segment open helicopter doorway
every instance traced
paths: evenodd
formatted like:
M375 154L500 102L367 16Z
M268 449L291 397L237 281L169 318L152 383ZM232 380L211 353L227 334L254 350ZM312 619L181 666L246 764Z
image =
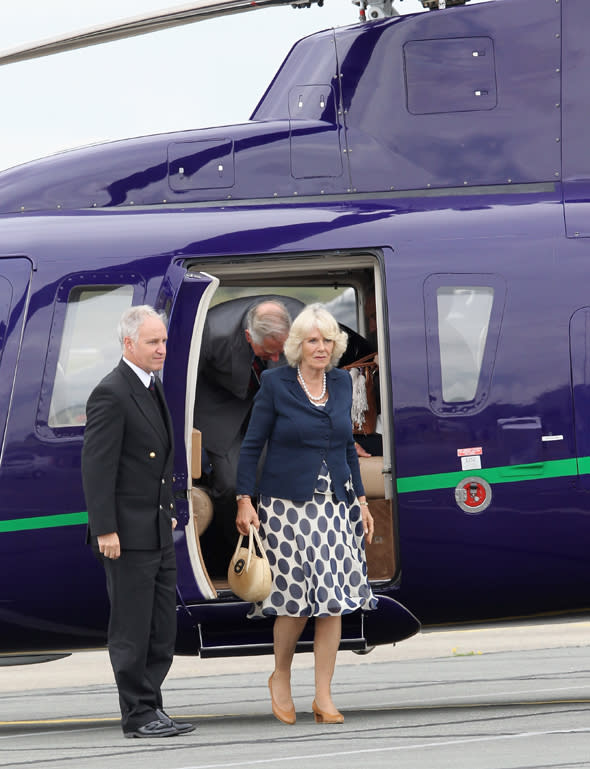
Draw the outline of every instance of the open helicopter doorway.
M329 309L349 336L349 343L341 363L351 364L369 352L376 353L379 366L375 382L379 414L374 434L354 436L369 448L370 457L360 456L361 471L372 513L376 521L376 534L373 544L367 547L369 577L373 583L388 583L397 577L399 561L396 542L395 504L392 477L392 444L390 402L390 378L385 293L379 255L371 253L344 254L340 253L273 257L239 257L216 261L201 259L185 264L187 275L207 273L220 283L210 287L208 311L225 303L240 299L272 296L283 300L293 318L307 303L320 302ZM211 491L213 471L207 456L207 435L199 433L200 425L187 410L185 417L184 435L193 435L191 447L187 445L187 456L192 455L192 477L188 492L189 524L185 527L186 543L199 592L204 599L231 597L227 582L228 544ZM194 388L199 399L199 377L206 376L206 361L201 356L200 346L206 315L198 310L192 335L199 349L191 348L187 373L187 388ZM237 540L237 530L232 538L233 546Z

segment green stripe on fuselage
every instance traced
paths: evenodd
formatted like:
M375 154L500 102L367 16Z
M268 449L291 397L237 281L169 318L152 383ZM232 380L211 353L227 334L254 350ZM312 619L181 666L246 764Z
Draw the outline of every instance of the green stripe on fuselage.
M551 478L575 476L579 474L590 474L590 457L584 457L577 460L575 458L528 464L424 475L398 478L397 483L398 493L407 493L440 489L455 488L462 479L474 476L481 477L491 484L528 481ZM0 521L0 533L34 530L87 524L88 516L86 512L42 516Z
M87 512L80 512L76 513L43 516L39 516L10 520L0 521L0 533L39 529L51 528L87 524L88 520Z
M493 468L484 468L467 471L461 471L397 478L397 489L399 493L423 491L456 487L463 478L475 476L481 477L491 484L534 480L550 478L576 476L578 472L578 462L576 458ZM580 472L590 472L590 457L579 460Z

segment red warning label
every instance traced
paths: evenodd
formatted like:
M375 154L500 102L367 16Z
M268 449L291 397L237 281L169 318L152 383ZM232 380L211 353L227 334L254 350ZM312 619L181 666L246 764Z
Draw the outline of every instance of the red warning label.
M457 450L457 456L460 457L471 456L482 455L482 447L473 447L469 448L463 448Z

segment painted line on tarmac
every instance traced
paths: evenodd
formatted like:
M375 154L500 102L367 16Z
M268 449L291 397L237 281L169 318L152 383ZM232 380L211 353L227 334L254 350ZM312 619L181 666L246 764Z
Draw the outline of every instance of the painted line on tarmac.
M590 698L568 698L566 699L507 701L500 701L457 703L426 704L422 702L417 702L413 704L397 705L366 706L362 708L354 708L355 713L396 712L418 710L442 710L458 708L464 709L473 708L544 706L582 704L590 704ZM120 723L120 718L116 717L86 718L70 718L6 721L0 721L0 728L51 726L108 726ZM235 718L251 718L251 714L237 713L218 713L214 714L185 714L171 716L180 720L205 720ZM0 739L8 739L14 735L0 735Z
M35 737L35 738L40 737L62 735L71 735L74 731L71 729L66 728L62 729L53 729L45 731L34 731L18 733L19 734L12 733L8 735L0 735L0 740L11 740ZM95 727L86 727L75 730L76 735L86 732L96 732Z
M475 702L468 702L463 705L457 701L471 699L474 695L465 694L430 698L427 702L420 700L393 707L402 710L420 707L425 709L449 706L453 707L453 700L458 706L471 707L485 707L499 704L503 706L530 704L561 704L565 702L590 702L589 698L580 698L574 699L569 697L564 700L534 701L528 702L512 702L508 699L504 701L479 703ZM522 697L528 695L537 695L541 693L553 692L572 691L576 689L588 690L588 684L583 685L560 687L549 687L537 689L522 689L511 691L491 692L490 696L509 698L513 696ZM376 705L365 709L376 710L387 708L387 704L383 706ZM445 686L448 682L440 682Z
M28 726L32 727L43 726L97 726L107 726L120 724L120 717L103 717L97 718L93 717L64 718L48 719L26 720L0 721L0 728L19 727ZM223 714L207 714L175 715L173 718L183 721L187 719L198 719L203 720L221 718L236 718L243 717L244 714L234 713L225 713ZM14 735L0 735L0 739L5 739Z
M567 699L544 700L528 700L480 702L465 703L431 704L418 703L401 706L381 706L367 707L360 709L356 709L356 712L379 712L384 711L391 712L414 711L428 711L462 709L494 708L499 707L509 708L510 707L518 707L568 705L575 705L580 704L585 705L590 704L590 698L565 698Z
M107 725L120 722L120 718L114 717L105 717L97 718L91 717L83 718L78 717L74 718L47 719L29 720L7 721L0 721L0 727L38 726L71 725L82 725L93 724L100 725L102 724Z
M357 750L348 750L333 752L290 756L251 760L243 760L228 763L202 764L181 767L177 769L228 769L235 767L257 766L271 764L275 765L288 762L301 762L306 760L318 760L340 756L347 757L354 755L366 755L370 754L420 750L473 743L494 742L522 739L530 739L539 737L590 733L590 728L582 729L536 731L512 734L448 740L378 748L368 748Z

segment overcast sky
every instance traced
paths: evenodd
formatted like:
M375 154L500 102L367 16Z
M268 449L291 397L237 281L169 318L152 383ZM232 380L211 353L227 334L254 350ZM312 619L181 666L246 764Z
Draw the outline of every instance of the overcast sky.
M293 44L301 37L326 28L356 23L359 9L349 0L326 0L323 8L296 9L285 7L255 11L197 23L174 29L36 60L0 67L0 89L2 109L2 141L0 145L0 170L63 149L101 141L162 132L245 122ZM77 0L2 0L0 4L0 51L98 24L186 4L190 0ZM420 0L394 0L398 10L403 13L422 11Z

